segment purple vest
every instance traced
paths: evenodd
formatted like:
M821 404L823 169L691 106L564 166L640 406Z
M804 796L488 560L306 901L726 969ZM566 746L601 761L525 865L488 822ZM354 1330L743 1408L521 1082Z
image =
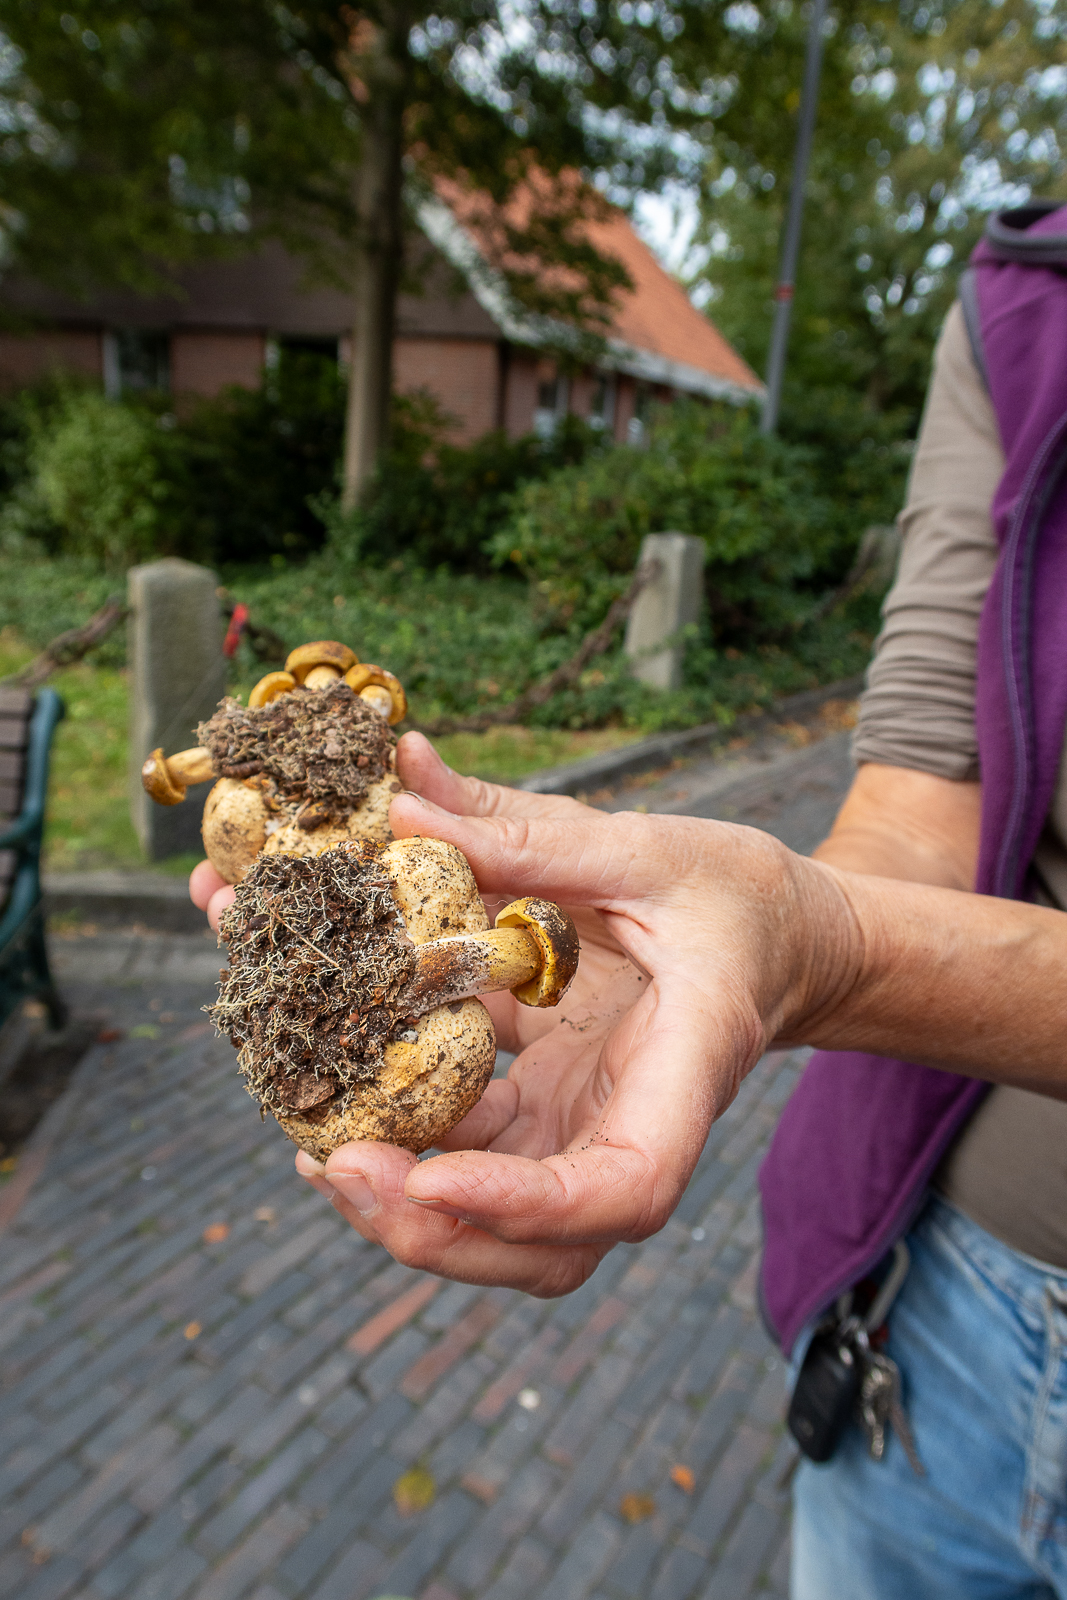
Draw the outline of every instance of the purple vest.
M983 792L978 892L1026 899L1030 862L1054 793L1067 725L1067 207L1037 203L992 218L960 293L998 421L1007 464L991 507L1000 555L980 621L977 664L976 723ZM760 1174L765 1240L761 1280L763 1312L787 1352L805 1325L873 1267L908 1228L923 1202L931 1174L952 1139L989 1089L984 1082L871 1054L816 1052L783 1114Z

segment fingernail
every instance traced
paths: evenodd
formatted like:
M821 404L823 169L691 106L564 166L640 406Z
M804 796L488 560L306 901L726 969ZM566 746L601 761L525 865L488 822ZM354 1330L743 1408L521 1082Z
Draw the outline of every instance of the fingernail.
M435 1209L439 1214L444 1214L466 1223L470 1223L470 1216L453 1205L438 1199L430 1199L407 1196L409 1202L419 1206Z
M402 797L406 797L413 798L424 806L427 803L423 797L416 792L406 788L401 791Z
M370 1185L362 1174L356 1173L328 1173L328 1180L337 1192L364 1217L368 1216L378 1209L378 1202Z

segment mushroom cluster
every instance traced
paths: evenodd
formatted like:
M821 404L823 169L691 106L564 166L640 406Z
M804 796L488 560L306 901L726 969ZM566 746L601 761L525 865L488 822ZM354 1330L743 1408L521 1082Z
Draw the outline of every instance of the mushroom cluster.
M249 1091L299 1146L321 1161L348 1139L378 1139L419 1153L436 1143L476 1105L493 1073L497 1046L490 1016L476 996L508 988L527 1005L555 1005L578 965L578 943L573 924L556 906L532 898L514 902L490 926L468 862L455 847L435 839L414 837L385 845L350 843L301 860L264 855L243 879L219 926L230 955L212 1017L235 1045Z
M407 712L406 694L393 673L358 661L351 649L335 641L320 641L298 647L288 657L285 671L268 673L252 689L247 707L226 698L212 718L197 729L199 746L167 758L160 748L142 766L142 784L152 798L165 806L182 802L189 786L217 778L205 802L202 831L207 858L227 882L238 883L261 852L308 856L350 839L389 840L388 807L400 785L395 775L395 725Z
M169 758L157 749L141 768L145 790L162 805L182 802L188 786L216 778L206 801L202 829L207 856L237 893L219 924L229 959L211 1015L235 1045L248 1089L299 1146L320 1160L351 1139L377 1139L420 1152L440 1141L476 1104L493 1072L496 1050L494 1026L478 995L508 989L524 1005L555 1006L575 973L580 948L573 924L557 906L531 898L507 906L491 929L469 865L456 847L428 838L392 839L388 805L398 791L393 727L407 712L403 688L393 674L358 661L350 648L321 640L291 652L284 672L270 672L252 690L247 707L230 698L197 731L199 746Z

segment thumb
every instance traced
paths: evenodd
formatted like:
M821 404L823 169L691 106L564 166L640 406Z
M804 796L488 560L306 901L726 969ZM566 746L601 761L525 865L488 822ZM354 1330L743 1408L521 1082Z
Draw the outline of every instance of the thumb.
M390 808L390 822L397 838L426 835L453 843L468 859L483 894L534 894L572 904L606 908L622 900L648 897L663 887L663 866L656 819L626 813L608 816L573 801L555 801L546 816L461 817L412 794L399 795Z

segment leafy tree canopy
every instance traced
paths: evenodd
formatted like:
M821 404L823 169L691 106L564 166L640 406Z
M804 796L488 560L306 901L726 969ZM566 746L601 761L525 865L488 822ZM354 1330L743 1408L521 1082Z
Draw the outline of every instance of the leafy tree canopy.
M1067 6L1060 0L843 0L829 16L814 153L808 182L789 362L796 419L799 385L811 403L813 389L848 387L875 411L900 413L913 426L927 380L930 351L963 266L992 207L1022 203L1030 194L1067 197ZM791 176L795 115L799 100L806 17L800 6L744 0L733 8L732 70L710 160L704 167L697 262L690 272L721 328L759 370L765 362L782 218Z

